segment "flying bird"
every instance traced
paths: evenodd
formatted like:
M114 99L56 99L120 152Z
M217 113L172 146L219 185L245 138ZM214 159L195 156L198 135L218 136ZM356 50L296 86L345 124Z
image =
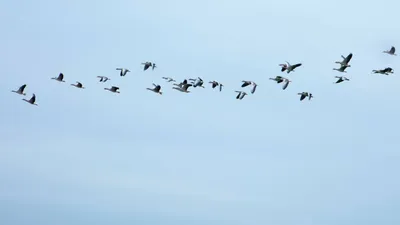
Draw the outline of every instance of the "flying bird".
M130 70L125 68L116 68L116 70L120 70L120 76L125 76L129 71L130 73Z
M393 73L393 69L389 67L386 68L381 70L374 70L371 72L376 73L387 75L389 75L389 73Z
M345 58L342 54L341 56L343 59L342 61L338 61L334 62L337 63L341 65L342 66L351 67L351 65L349 65L349 63L352 58L353 54L351 53L346 57Z
M25 99L22 99L22 100L27 102L33 105L36 105L37 106L36 102L35 104L36 98L35 94L32 94L32 96L29 100Z
M20 86L18 90L17 91L13 90L11 91L18 94L26 96L25 95L27 94L24 93L24 89L25 89L27 85L25 84L21 86Z
M64 79L64 77L63 73L60 73L58 77L57 77L50 78L60 82L66 82L62 79Z
M173 85L178 86L180 88L187 84L188 84L188 83L187 79L184 79L184 81L178 84L174 83Z
M332 69L340 72L346 73L348 72L344 70L349 66L345 65L342 65L341 67L337 69L338 68L334 68Z
M159 90L161 90L161 86L159 85L157 85L153 83L154 88L153 89L149 88L146 89L149 90L159 94L162 95L162 92Z
M196 79L190 79L188 80L192 81L193 86L194 88L199 87L205 88L203 85L204 81L199 77Z
M238 93L238 96L237 94L236 99L242 100L247 94L246 92L240 91L234 91Z
M213 89L219 85L220 84L216 81L210 81L209 83L213 84L212 85L212 87Z
M334 83L340 83L344 81L349 81L349 79L343 76L336 76L334 77L339 79Z
M101 79L100 80L99 82L106 82L108 80L112 80L107 77L103 76L98 76L96 77Z
M108 90L108 91L116 93L121 93L117 90L119 90L119 87L113 86L110 88L104 88L104 90Z
M188 93L191 91L188 91L188 88L194 85L190 84L186 83L186 84L181 85L183 86L175 87L172 88L178 90L182 92Z
M155 66L156 68L155 63L153 67L153 63L149 62L146 62L141 64L144 65L144 70L145 72L148 68L152 67L153 71L154 70Z
M288 62L286 60L286 64L278 64L282 67L281 72L284 72L286 69L287 73L293 72L292 71L294 72L294 68L295 70L298 66L299 67L303 65L300 63L299 63L292 65Z
M281 76L277 76L274 78L270 78L268 79L273 80L277 82L278 83L279 83L283 82L285 78Z
M382 52L384 53L388 53L387 54L396 56L395 52L395 48L393 45L390 50L386 50Z
M172 78L168 77L162 77L162 79L164 79L168 82L175 82L177 81Z
M255 82L251 81L247 81L243 80L242 82L244 83L240 86L242 87L246 87L250 85L253 85L253 87L251 91L251 92L253 95L256 90L257 86L257 84Z
M85 89L85 87L83 87L82 83L81 83L77 81L76 84L71 84L71 86L74 86L78 88Z
M310 101L312 97L313 99L313 95L311 93L305 92L301 92L303 93L298 93L298 95L301 95L300 100L301 101L305 99L307 97L308 97Z

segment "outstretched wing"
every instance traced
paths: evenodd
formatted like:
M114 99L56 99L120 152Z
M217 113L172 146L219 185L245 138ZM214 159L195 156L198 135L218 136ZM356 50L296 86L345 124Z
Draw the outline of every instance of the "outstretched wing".
M292 70L302 65L301 63L297 63L299 64L292 65Z
M351 52L344 60L343 62L344 64L348 64L352 58L353 54Z
M290 82L288 81L286 81L282 88L284 90L287 88Z
M395 53L395 47L393 45L390 50L390 53L393 54Z
M244 83L240 86L243 87L245 87L251 84L251 82L247 81L241 81Z
M25 84L21 86L18 90L18 92L23 93L24 90L27 85Z
M59 80L63 80L64 76L63 73L60 73L58 77Z
M256 90L257 86L257 85L254 85L251 91L251 92L253 95Z

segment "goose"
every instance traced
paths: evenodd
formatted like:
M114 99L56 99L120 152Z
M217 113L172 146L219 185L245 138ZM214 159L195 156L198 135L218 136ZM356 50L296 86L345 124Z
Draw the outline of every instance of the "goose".
M83 87L82 83L81 83L77 81L76 84L71 84L71 86L74 86L78 88L85 89L85 87Z
M213 84L212 85L212 87L213 89L219 85L220 84L216 81L210 81L209 83Z
M371 72L376 73L387 75L389 75L389 73L393 73L393 69L389 67L386 68L381 70L374 70Z
M173 89L179 90L179 91L187 93L190 93L190 91L188 91L188 89L190 86L194 86L191 84L184 84L180 87L173 87Z
M282 89L285 90L288 86L290 82L293 82L289 80L290 79L284 78L285 83L283 84Z
M241 81L244 83L241 85L241 87L245 87L252 84L254 82L250 81L243 81L245 80Z
M199 77L196 79L188 79L191 80L194 88L199 87L205 88L203 85L204 81Z
M384 53L388 53L387 54L396 56L395 52L395 48L393 45L390 50L386 50L382 52Z
M116 70L120 70L120 76L125 76L129 71L130 73L130 70L125 68L116 68Z
M342 66L351 67L351 65L349 65L349 63L352 58L353 54L351 53L346 57L345 58L342 54L341 56L343 59L341 62L339 61L334 62L337 63L341 65Z
M340 83L344 81L349 81L349 79L343 76L336 76L334 77L339 79L334 83Z
M161 86L159 85L157 85L153 83L154 88L153 89L149 88L146 89L149 90L159 94L162 95L162 92L159 90L161 90Z
M338 68L334 68L332 69L340 72L346 73L348 72L344 70L349 66L345 65L342 65L341 67L337 69Z
M141 64L144 65L144 71L146 71L150 66L151 68L153 64L150 62L146 62Z
M104 90L106 90L116 93L121 93L117 90L119 90L119 87L113 86L110 88L104 88Z
M303 93L298 93L298 95L301 95L300 100L301 101L305 99L307 97L308 97L310 101L312 97L313 99L313 95L311 93L305 92L301 92Z
M29 100L27 99L22 99L22 100L27 102L33 105L36 105L37 106L36 102L35 104L36 98L35 94L32 94L32 96Z
M284 72L286 69L287 73L293 72L292 71L294 72L294 68L295 69L298 67L302 66L302 63L299 63L292 65L288 62L286 60L286 64L278 64L282 67L281 72Z
M162 79L164 79L168 82L175 82L177 81L172 78L168 77L162 77Z
M274 78L270 78L268 79L273 80L277 82L278 83L279 83L283 82L285 78L281 76L277 76Z
M23 95L24 95L25 97L26 93L24 93L24 89L25 89L27 85L25 84L22 85L22 87L21 85L17 91L13 90L11 91L18 94Z
M188 84L188 83L187 79L184 79L184 81L178 84L176 83L172 84L179 87L179 88L184 87L182 86Z
M242 100L243 99L246 94L247 96L247 93L242 91L234 91L238 93L238 96L237 94L236 99Z
M98 76L96 77L101 79L100 80L99 82L106 82L108 80L112 80L107 77L103 76Z
M57 77L50 78L60 82L66 82L63 80L64 76L63 73L60 73L58 77Z

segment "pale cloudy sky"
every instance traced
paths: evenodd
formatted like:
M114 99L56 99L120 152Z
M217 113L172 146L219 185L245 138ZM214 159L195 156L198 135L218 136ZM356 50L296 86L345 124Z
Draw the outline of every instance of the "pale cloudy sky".
M398 103L400 79L396 73L400 58L381 53L400 41L398 1L318 1L314 0L269 2L260 0L237 1L210 0L86 1L17 0L0 2L1 49L0 116L0 225L78 225L83 224L198 225L266 225L351 225L400 224L400 182L397 175L400 170L399 119L400 107ZM179 79L201 76L205 81L216 80L226 84L222 93L211 88L193 89L189 95L171 89L171 85L162 80L162 75ZM347 76L352 81L334 85L334 76L342 74L332 70L340 55L354 54ZM234 98L242 80L254 80L259 84L257 92L239 101ZM28 98L35 92L39 106L35 107L20 100L21 96L10 91L25 83ZM293 81L285 91L267 78L286 74ZM278 65L286 61L304 64L292 74L281 73ZM396 70L392 76L371 75L371 69L382 69L388 66ZM164 95L160 96L146 90L153 82L161 84ZM310 91L316 97L311 101L300 102L297 92ZM156 70L143 72L140 62L153 61L159 66ZM127 67L132 71L125 77L119 77L115 67ZM116 95L102 89L113 85L120 86L121 95ZM50 78L64 72L66 83L58 83ZM68 85L80 80L87 88L81 91ZM96 75L105 75L113 79L104 84L97 82Z

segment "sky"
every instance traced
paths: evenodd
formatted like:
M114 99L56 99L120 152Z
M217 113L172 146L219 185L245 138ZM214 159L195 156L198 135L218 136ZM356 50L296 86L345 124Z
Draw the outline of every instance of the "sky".
M0 225L79 225L83 224L198 225L332 225L375 224L396 225L400 223L400 182L399 119L400 107L398 103L400 77L396 74L400 58L381 53L393 46L400 46L399 13L399 2L394 0L370 1L316 1L210 0L84 1L17 0L0 2L0 71L2 78L0 85ZM192 93L182 93L172 89L172 84L161 80L164 75L180 80L202 76L207 88L189 88ZM334 63L350 53L354 54L346 74L350 81L336 85L334 76L345 75L332 69L339 66ZM250 88L242 88L249 94L242 101L235 98L243 79L258 83L257 91L250 95ZM280 72L279 64L286 62L303 64L290 74ZM283 75L293 81L286 90L268 78ZM394 68L394 74L388 76L371 74L372 69L382 69L388 66ZM312 100L299 101L298 92L309 91L315 96ZM211 79L225 84L222 93L209 87ZM158 67L144 72L141 62L154 61ZM161 84L163 96L149 91L153 83ZM11 93L23 84L27 84L25 97ZM124 77L120 77L116 67L126 67L132 71ZM103 89L113 85L120 86L120 94L114 94ZM50 80L61 72L65 75L65 84ZM25 102L21 98L29 98L36 93L36 107ZM83 90L70 86L78 80L87 88ZM98 75L107 76L111 79L105 83L98 83Z

